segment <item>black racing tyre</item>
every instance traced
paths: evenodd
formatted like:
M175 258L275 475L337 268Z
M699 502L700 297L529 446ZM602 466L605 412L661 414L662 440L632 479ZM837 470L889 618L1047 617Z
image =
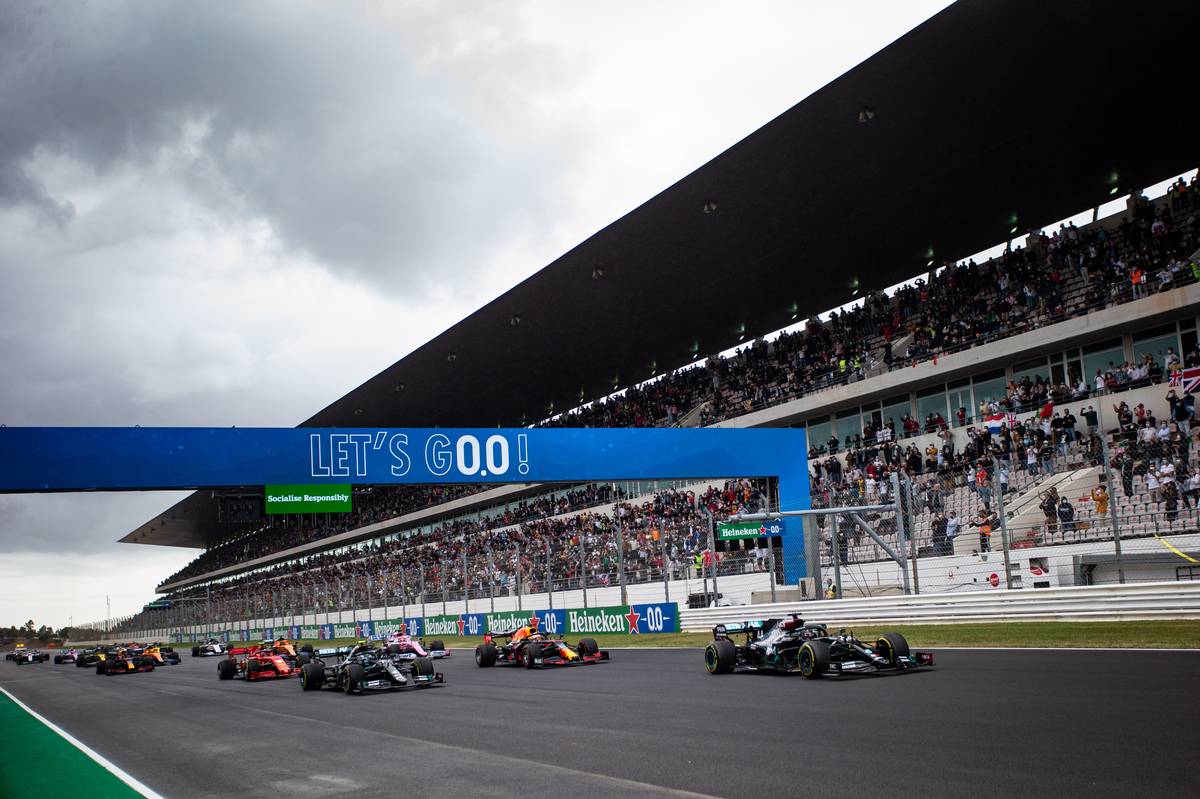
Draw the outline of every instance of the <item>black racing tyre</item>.
M106 661L98 661L96 665L96 672L98 675L102 675L106 674Z
M298 652L296 658L297 664L302 666L311 662L312 657L309 653L305 652Z
M85 658L81 656L77 656L75 663L76 667L80 667L81 668L86 666Z
M360 687L365 678L365 670L362 665L355 663L351 663L346 666L343 672L343 680L342 687L344 692L349 695L353 694L360 691Z
M899 657L906 657L910 655L909 645L903 636L894 632L888 632L881 635L875 646L875 653L886 659L889 665L895 665Z
M401 654L403 650L400 644L392 643L387 645L387 650L389 654Z
M317 690L322 686L324 678L324 672L323 667L318 664L309 662L305 664L301 667L300 682L302 690L306 691Z
M153 671L156 665L155 660L151 657L144 657L141 662L142 667L147 671Z
M816 679L824 676L830 662L829 643L821 640L811 640L805 642L797 652L797 659L799 671L805 678Z
M200 657L200 646L193 646L191 651L192 657Z
M223 659L218 661L217 668L218 676L220 680L229 680L233 679L237 671L237 667L235 661L231 659Z
M21 665L23 664L23 660L19 658L14 658L16 665Z
M310 655L314 655L314 650L311 644L305 644L301 646L299 651L308 653Z
M727 639L716 639L705 648L705 666L710 674L722 674L732 672L736 666L737 658L736 646Z
M592 638L584 638L579 641L577 648L580 655L595 655L600 651L597 642Z
M412 660L413 670L413 674L419 676L432 676L435 672L434 660L430 657L420 657Z
M63 659L61 655L55 655L54 658L54 662L56 665L60 665L63 663Z
M439 639L436 639L432 641L431 640L428 650L445 650L445 646L443 641Z
M478 667L490 667L495 665L498 653L495 645L491 643L486 643L476 647L475 654L475 660Z
M534 660L543 656L543 648L541 643L527 643L524 648L524 664L526 668L530 669L534 668Z

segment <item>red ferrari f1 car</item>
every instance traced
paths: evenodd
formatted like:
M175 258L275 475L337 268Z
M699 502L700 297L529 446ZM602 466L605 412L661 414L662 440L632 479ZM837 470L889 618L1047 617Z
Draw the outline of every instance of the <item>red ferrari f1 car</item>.
M251 681L299 676L301 667L312 657L312 646L304 645L298 653L292 643L286 639L278 639L274 641L265 641L258 645L250 647L236 647L228 650L228 657L217 662L218 679L225 680L239 678Z

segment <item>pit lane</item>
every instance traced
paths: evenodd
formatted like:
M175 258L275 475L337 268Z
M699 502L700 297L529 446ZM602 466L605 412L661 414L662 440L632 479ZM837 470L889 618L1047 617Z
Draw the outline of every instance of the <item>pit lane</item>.
M438 662L448 682L428 689L350 697L330 690L304 694L295 680L254 683L217 681L214 658L194 659L150 673L100 677L90 669L47 664L0 667L0 685L165 797L222 797L241 792L309 792L336 797L389 786L410 796L520 797L713 795L735 797L885 794L976 797L997 794L1123 796L1186 790L1186 767L1200 746L1200 725L1195 724L1200 653L1095 651L939 651L939 668L926 672L818 681L754 674L710 676L703 669L700 650L616 650L608 665L531 672L516 668L477 669L467 651Z

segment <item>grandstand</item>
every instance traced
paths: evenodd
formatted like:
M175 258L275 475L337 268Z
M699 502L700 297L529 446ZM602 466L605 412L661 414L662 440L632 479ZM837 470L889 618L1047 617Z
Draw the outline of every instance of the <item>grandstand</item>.
M986 529L1005 527L1022 587L1119 580L1113 554L1116 535L1148 543L1121 571L1129 579L1194 576L1158 540L1184 552L1198 545L1197 486L1163 496L1161 473L1188 487L1198 469L1189 416L1167 400L1168 382L1183 396L1189 368L1200 367L1196 322L1200 299L1200 186L1193 174L1153 198L1140 191L1192 165L1195 149L1173 121L1177 102L1164 87L1136 85L1146 108L1161 111L1150 148L1144 126L1098 117L1102 99L1131 81L1089 50L1108 31L1103 9L1029 29L1015 12L961 3L939 15L305 423L309 425L802 426L808 431L814 502L858 505L892 489L889 475L903 474L924 590L982 589L997 569ZM711 552L705 518L772 507L772 487L728 474L698 484L372 488L355 494L356 513L346 519L290 517L268 523L252 511L221 514L222 498L254 496L253 486L198 493L124 537L124 541L207 547L203 555L159 586L162 593L240 603L238 612L338 610L385 604L465 601L622 583L690 586L716 557L720 576L738 575L739 602L775 583L767 547ZM858 535L821 528L823 564L841 566L843 594L897 591L899 566ZM1005 112L1012 86L1035 86L1049 72L1095 66L1096 84L1065 99L1028 97L1030 115L1043 121L1037 150L1029 150L1022 116ZM975 58L967 76L913 56L947 49ZM1151 19L1122 30L1131 41L1153 42L1165 34ZM1046 496L1067 501L1071 518L1042 511ZM1163 436L1141 437L1151 419L1169 419ZM1091 208L1090 219L1037 227ZM969 256L1002 240L1002 251L976 261ZM881 518L880 530L896 544L895 520ZM961 534L948 537L944 523L953 511ZM888 77L902 68L911 85L899 88ZM1006 31L1026 45L1019 54L1007 46ZM1120 401L1144 416L1127 422ZM1105 483L1105 511L1094 496Z

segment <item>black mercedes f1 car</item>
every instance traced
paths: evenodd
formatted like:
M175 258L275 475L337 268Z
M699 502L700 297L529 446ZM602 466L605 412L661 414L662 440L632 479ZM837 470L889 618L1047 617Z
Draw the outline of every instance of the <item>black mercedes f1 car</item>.
M770 671L784 673L797 672L809 679L855 673L874 673L882 671L903 671L934 665L933 653L911 651L906 640L898 632L883 633L872 645L860 640L851 632L843 629L834 634L829 633L826 625L807 623L796 615L784 619L776 618L718 625L713 629L714 640L705 648L705 666L712 675L740 671ZM745 634L744 644L737 644L729 638L730 634Z
M443 673L436 671L431 656L411 658L368 641L361 641L354 646L320 650L315 652L312 660L301 668L301 686L304 691L317 690L329 685L349 695L366 691L388 690L416 686L426 687L444 681Z

